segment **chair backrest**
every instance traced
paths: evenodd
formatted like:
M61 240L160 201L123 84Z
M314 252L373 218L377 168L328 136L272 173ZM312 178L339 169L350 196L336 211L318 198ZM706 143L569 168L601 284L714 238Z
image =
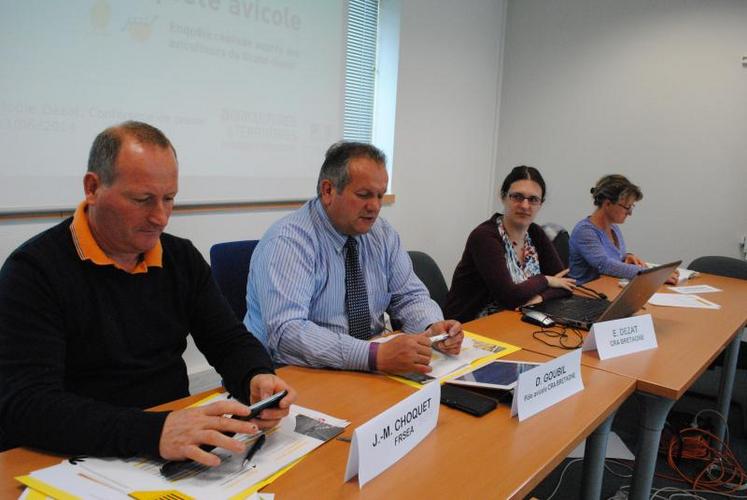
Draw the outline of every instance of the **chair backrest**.
M252 254L259 240L243 240L237 241L220 243L213 245L210 250L211 267L213 276L235 313L239 320L243 321L247 309L246 296L249 267Z
M703 256L697 258L690 263L689 269L696 271L733 278L742 279L747 280L747 261L725 256ZM740 349L737 361L737 367L740 369L747 369L747 357L744 349ZM716 366L723 366L725 357L723 351L709 368ZM743 413L746 407L742 407ZM744 421L747 422L747 416Z
M697 258L690 263L689 269L700 272L703 272L717 275L747 280L747 261L742 260L735 258L723 256L703 256Z
M553 245L565 268L567 268L569 264L569 232L559 225L554 223L547 223L542 226L543 229Z
M425 285L428 290L431 297L443 310L446 300L448 289L442 273L437 264L428 254L418 251L409 251L408 253L412 262L414 272Z

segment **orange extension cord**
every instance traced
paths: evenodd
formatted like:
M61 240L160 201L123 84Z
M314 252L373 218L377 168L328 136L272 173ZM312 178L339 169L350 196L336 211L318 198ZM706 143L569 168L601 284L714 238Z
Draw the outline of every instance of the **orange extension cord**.
M698 489L731 493L743 490L743 486L747 480L747 474L729 447L712 433L698 427L690 427L679 431L679 437L671 436L667 450L667 463L678 476L670 476L663 474L656 474L660 477L689 484L694 489ZM702 468L692 476L681 470L677 462L680 458L693 462L702 462ZM710 443L716 443L721 445L721 451L715 446ZM680 451L680 442L682 447Z

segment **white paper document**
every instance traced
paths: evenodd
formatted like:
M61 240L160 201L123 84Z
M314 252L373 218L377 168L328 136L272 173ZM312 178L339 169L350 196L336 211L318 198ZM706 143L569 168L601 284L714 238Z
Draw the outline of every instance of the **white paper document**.
M459 354L455 356L446 355L434 349L432 352L432 356L430 365L432 370L428 375L433 377L439 379L462 368L469 366L473 361L504 350L502 346L480 342L473 339L465 335L462 344L461 350Z
M482 358L502 352L507 348L498 344L480 341L478 338L472 338L469 334L465 334L459 355L447 355L437 350L433 349L430 364L432 371L424 375L419 373L407 373L399 375L403 378L417 382L421 384L428 383L443 379L449 375L466 368L473 362ZM373 342L383 342L379 338ZM389 339L392 337L387 337L384 339ZM385 342L389 340L382 340Z
M289 416L283 419L279 426L267 432L265 444L247 465L243 466L245 452L237 453L221 448L216 448L211 452L221 457L221 464L215 467L208 467L195 463L174 479L169 481L161 475L160 469L164 461L141 458L123 459L106 459L86 457L74 464L67 461L55 466L33 472L31 476L67 493L84 498L105 499L126 498L134 491L162 491L174 490L194 498L228 498L248 490L281 469L302 457L341 432L350 422L292 404ZM238 434L234 437L249 443L256 437Z
M721 306L717 304L702 298L697 295L691 294L683 294L655 293L648 301L649 304L658 306L677 307L691 308L714 309L720 309Z
M57 465L35 471L30 474L32 478L43 482L76 497L97 500L113 500L129 498L123 486L91 474L84 476L80 475L80 468L66 460Z
M678 293L685 294L712 293L717 292L721 292L722 290L705 284L703 285L677 286L678 287L670 286L667 288Z

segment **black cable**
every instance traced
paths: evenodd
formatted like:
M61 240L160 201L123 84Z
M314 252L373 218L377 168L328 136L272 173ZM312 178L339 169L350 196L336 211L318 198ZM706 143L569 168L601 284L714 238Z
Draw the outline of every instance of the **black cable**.
M567 350L573 350L582 346L583 342L583 336L580 331L574 328L565 326L557 326L555 327L545 328L532 332L532 337L550 347L556 347ZM551 339L558 339L556 343L549 342L540 336L544 336ZM571 339L576 336L575 345L571 345ZM573 336L568 334L567 332L571 332Z
M576 285L576 290L585 295L605 300L609 297L607 295L601 292L595 290L589 287L582 285Z

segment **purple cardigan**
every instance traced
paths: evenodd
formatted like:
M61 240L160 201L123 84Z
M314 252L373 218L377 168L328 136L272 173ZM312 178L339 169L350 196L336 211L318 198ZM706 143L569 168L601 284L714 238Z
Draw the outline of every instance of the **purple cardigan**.
M631 279L640 272L641 268L637 265L625 263L626 248L622 233L617 225L613 224L612 229L619 243L618 249L603 230L594 225L588 217L579 222L574 228L571 235L569 245L569 259L570 269L569 276L577 280L577 283L582 284L598 278L600 274Z
M480 224L469 235L462 258L455 270L445 307L445 317L465 322L474 319L485 306L494 301L508 309L514 309L524 304L535 295L541 295L543 300L570 295L567 290L549 287L545 275L553 275L563 270L563 265L552 244L540 226L534 223L530 225L528 233L537 251L542 274L534 276L517 285L513 283L506 261L506 254L503 241L498 232L496 219L503 214L496 213L488 220Z

